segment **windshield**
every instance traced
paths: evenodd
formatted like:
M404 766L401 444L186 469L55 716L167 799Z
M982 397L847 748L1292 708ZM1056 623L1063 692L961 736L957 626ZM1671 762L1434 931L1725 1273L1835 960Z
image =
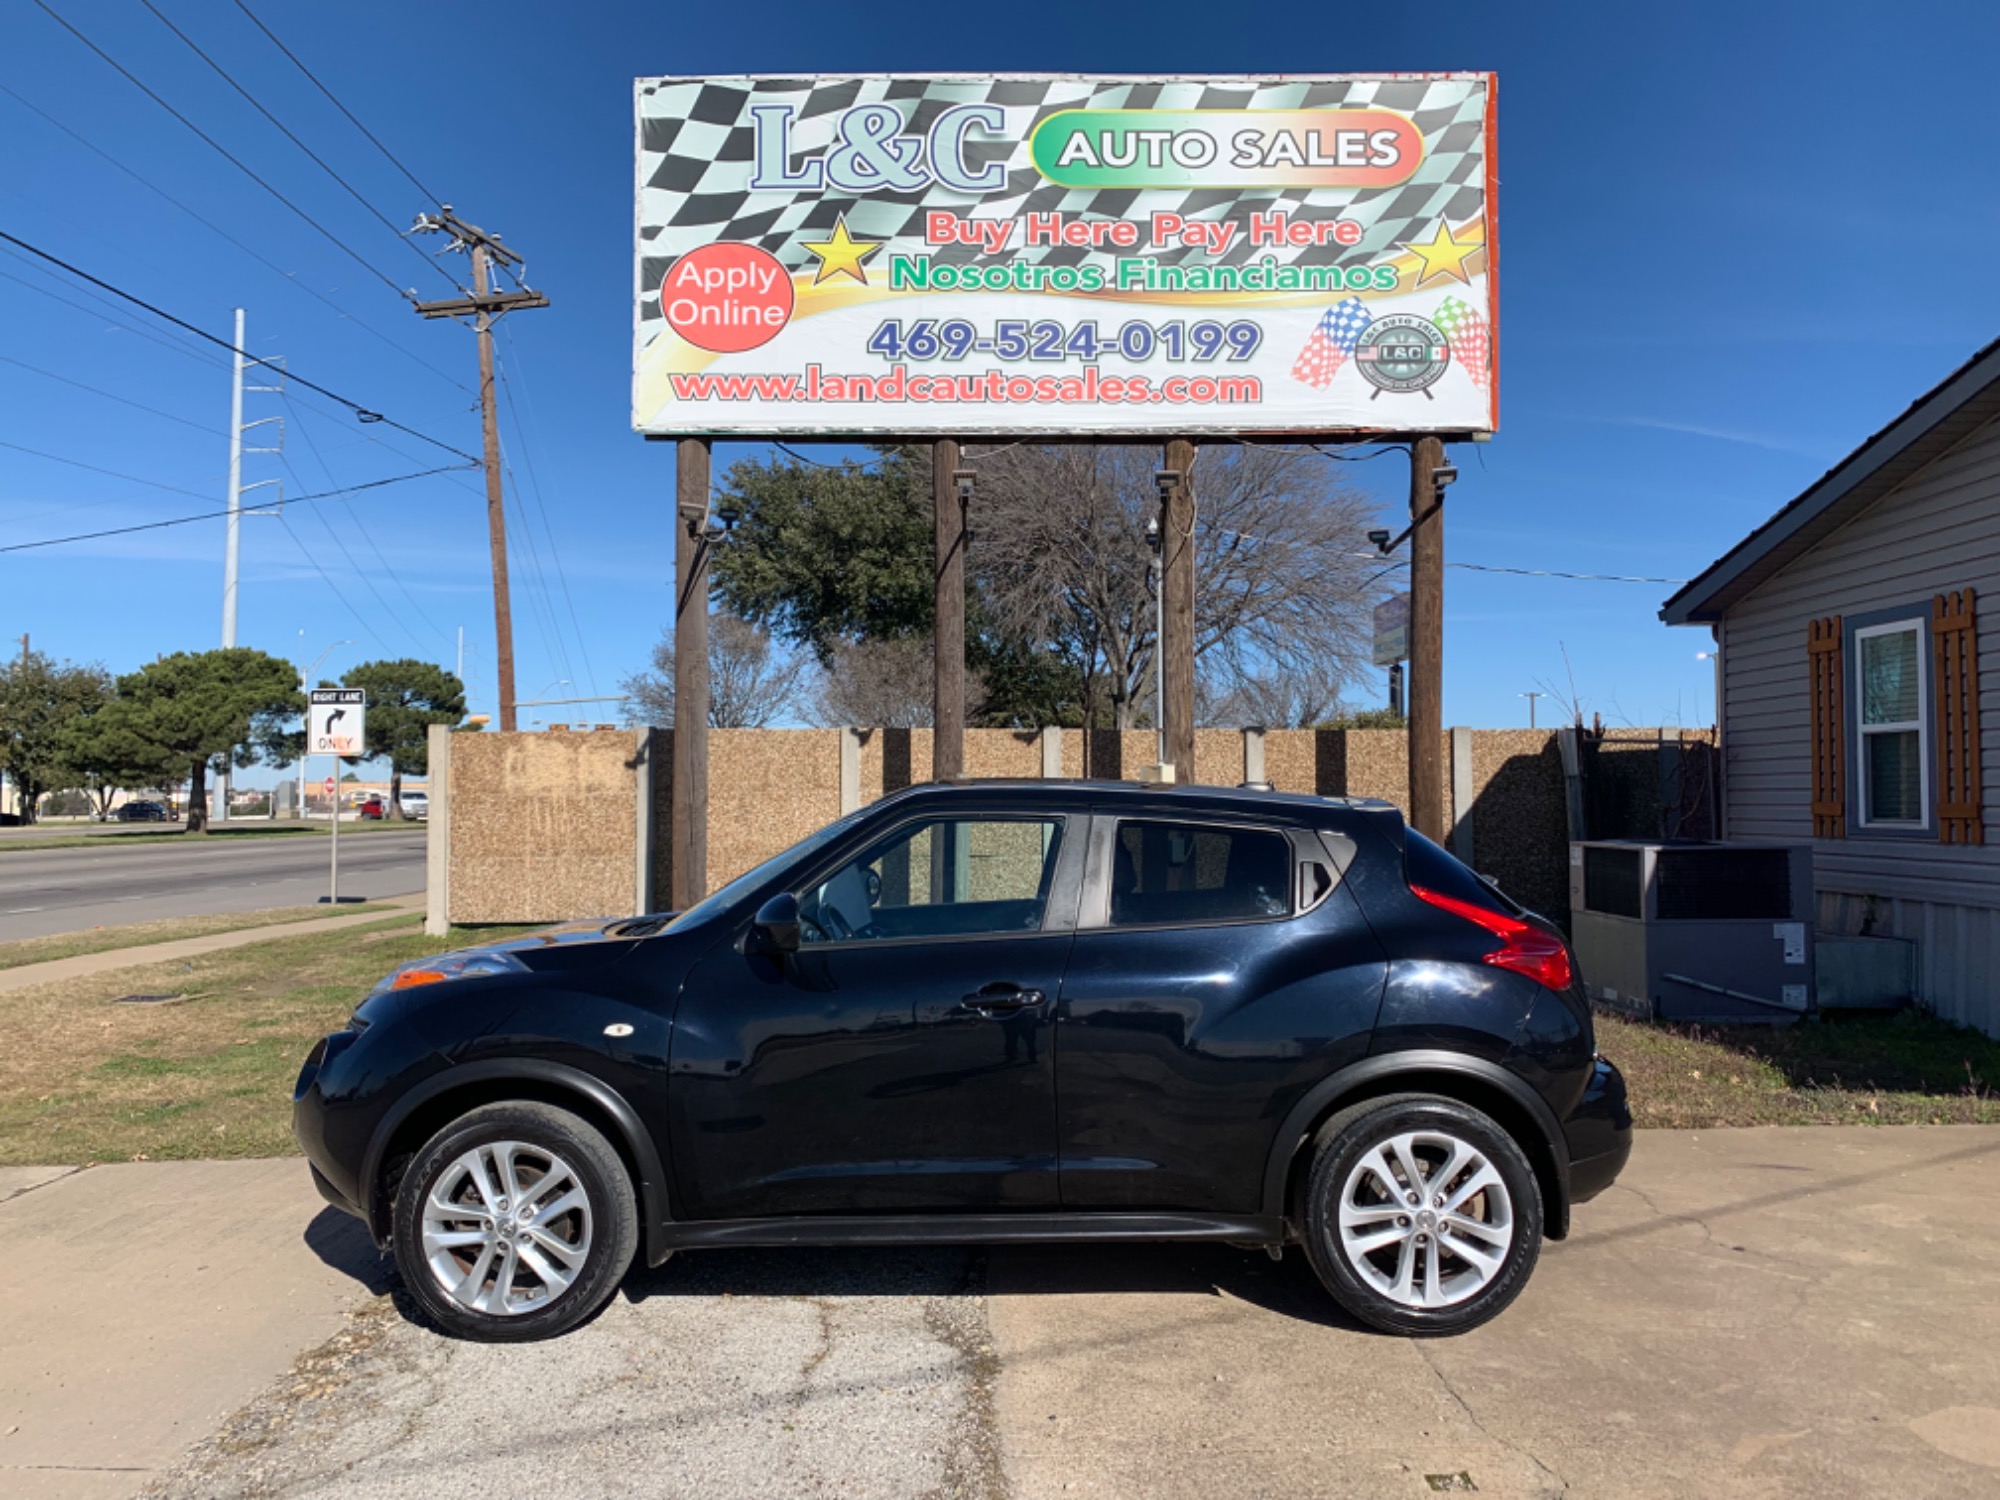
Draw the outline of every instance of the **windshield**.
M794 861L818 852L861 820L870 809L862 808L831 823L801 841L732 880L674 918L664 930L674 930L704 922L741 900Z

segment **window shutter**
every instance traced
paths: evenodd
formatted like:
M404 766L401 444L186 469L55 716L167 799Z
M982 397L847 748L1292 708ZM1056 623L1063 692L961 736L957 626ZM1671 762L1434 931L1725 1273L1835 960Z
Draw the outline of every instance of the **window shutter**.
M1808 648L1810 684L1811 754L1811 805L1814 837L1836 839L1845 837L1845 756L1843 619L1837 615L1810 621Z
M1981 751L1974 590L1965 589L1935 596L1932 607L1931 634L1934 667L1939 838L1946 843L1977 844L1984 842L1981 802Z

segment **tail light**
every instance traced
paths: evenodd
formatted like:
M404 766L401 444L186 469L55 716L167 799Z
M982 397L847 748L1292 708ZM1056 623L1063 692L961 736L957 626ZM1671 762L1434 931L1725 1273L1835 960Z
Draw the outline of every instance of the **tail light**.
M1527 920L1415 885L1411 892L1425 902L1479 926L1501 940L1502 946L1483 956L1486 963L1518 972L1555 991L1567 990L1573 982L1573 970L1569 953L1563 942Z

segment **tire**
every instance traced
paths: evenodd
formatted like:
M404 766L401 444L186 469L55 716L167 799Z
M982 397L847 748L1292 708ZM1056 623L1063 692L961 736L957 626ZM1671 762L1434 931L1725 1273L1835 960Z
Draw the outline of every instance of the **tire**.
M1521 1146L1490 1116L1442 1095L1402 1095L1365 1102L1330 1118L1317 1135L1300 1215L1305 1247L1316 1274L1343 1309L1374 1329L1405 1336L1440 1336L1466 1332L1494 1318L1518 1296L1536 1264L1543 1234L1543 1207L1539 1182ZM1422 1179L1411 1202L1410 1172Z
M481 1342L526 1342L560 1335L594 1315L614 1294L637 1250L638 1220L633 1184L622 1160L601 1132L568 1111L534 1102L508 1102L475 1109L441 1129L417 1152L399 1186L393 1218L393 1248L403 1283L426 1314L443 1330Z

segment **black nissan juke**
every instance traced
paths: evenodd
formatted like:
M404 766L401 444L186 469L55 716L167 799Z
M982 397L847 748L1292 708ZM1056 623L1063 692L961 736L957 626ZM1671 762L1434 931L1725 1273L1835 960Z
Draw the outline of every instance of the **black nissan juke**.
M393 1249L406 1287L438 1325L477 1340L528 1340L564 1332L603 1306L641 1250L650 1266L681 1249L760 1245L1198 1238L1276 1252L1297 1241L1338 1303L1366 1324L1401 1334L1453 1334L1495 1317L1524 1287L1545 1236L1565 1236L1572 1207L1608 1187L1629 1155L1631 1122L1620 1073L1594 1052L1591 1016L1562 935L1407 826L1390 805L1239 789L1039 781L922 785L844 817L682 912L551 931L413 962L383 980L344 1027L313 1046L295 1089L295 1127L321 1192Z

